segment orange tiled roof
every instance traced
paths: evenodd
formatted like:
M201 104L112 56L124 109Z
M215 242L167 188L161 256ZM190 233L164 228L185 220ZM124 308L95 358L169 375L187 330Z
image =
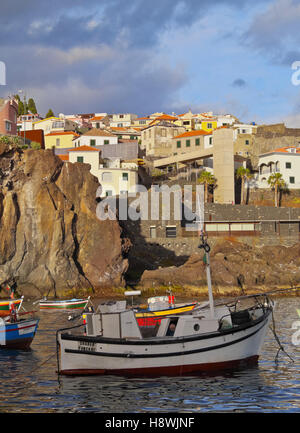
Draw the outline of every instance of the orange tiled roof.
M288 150L289 149L296 149L296 153L300 153L300 148L293 146L285 146L287 147L278 148L268 152L266 152L266 154L269 153L290 153L288 154L293 153Z
M96 151L100 152L100 150L96 148L90 146L82 145L84 146L77 147L69 150L69 152L72 151Z
M89 119L91 121L98 121L102 120L105 116L95 116Z
M213 135L211 134L213 133L202 130L191 130L193 131L188 131L179 135L173 138L180 138L196 136L203 135Z
M46 136L61 135L73 135L77 137L81 136L80 135L72 131L64 131L60 132L54 132L44 135Z
M178 120L178 117L171 116L166 114L162 114L164 115L161 115L155 118L150 124L151 125L157 121L164 120Z
M127 131L131 128L129 127L110 127L111 130L118 131Z
M69 155L65 154L59 154L61 155L56 155L63 161L69 161Z

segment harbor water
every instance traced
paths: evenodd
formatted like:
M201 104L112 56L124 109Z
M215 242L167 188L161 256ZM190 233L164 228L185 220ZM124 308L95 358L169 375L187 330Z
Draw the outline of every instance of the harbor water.
M300 307L300 298L293 298L277 298L275 313L276 333L286 353L280 350L276 363L275 360L279 345L270 329L267 334L260 359L257 366L233 372L204 376L141 378L129 378L113 376L66 377L57 375L57 366L55 334L57 329L72 326L75 322L68 322L67 318L70 312L62 311L39 311L40 322L38 330L29 352L0 350L1 371L0 394L0 413L166 413L251 412L268 413L277 412L300 413L300 337L297 333L300 329L300 318L296 312Z

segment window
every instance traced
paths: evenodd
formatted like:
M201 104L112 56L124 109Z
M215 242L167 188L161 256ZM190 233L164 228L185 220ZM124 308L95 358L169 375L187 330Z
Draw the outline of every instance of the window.
M100 123L98 121L96 124L96 128L99 129L100 127Z
M176 238L176 226L166 226L166 237L169 238Z
M156 238L156 226L150 226L150 238Z
M209 145L212 145L213 143L213 137L209 137Z
M289 183L291 184L295 184L295 177L289 177Z
M91 139L90 142L90 146L95 146L96 144L96 140L95 139Z
M146 124L146 121L144 120L140 120L139 123L141 125Z
M78 156L77 158L77 162L83 163L84 161L84 157L82 156Z
M122 180L124 181L128 181L128 173L122 173Z
M56 138L56 146L59 146L60 144L60 138Z
M212 129L212 123L207 123L207 127L208 129Z
M104 140L104 145L107 144L105 145L109 144L109 140Z
M112 196L112 190L107 190L105 193L106 197L111 196Z
M177 141L176 143L176 147L179 148L181 148L181 141Z
M190 125L190 121L183 121L183 125Z
M163 128L161 130L161 135L162 137L166 137L166 130L167 129Z
M12 126L11 128L11 122L7 121L6 120L5 125L7 131L11 131Z
M119 118L124 118L124 116L125 115L121 114L120 113Z
M123 123L119 123L118 122L117 127L123 127Z
M291 169L291 162L286 162L285 167L286 165L286 169Z
M249 140L245 140L245 145L249 145Z
M195 143L196 146L199 146L200 144L200 139L198 138L196 138Z
M190 140L186 140L186 147L190 147Z
M58 121L54 122L52 122L52 128L59 128L63 129L64 127L64 122Z
M102 181L105 182L112 182L113 178L113 177L111 172L103 172L102 175Z

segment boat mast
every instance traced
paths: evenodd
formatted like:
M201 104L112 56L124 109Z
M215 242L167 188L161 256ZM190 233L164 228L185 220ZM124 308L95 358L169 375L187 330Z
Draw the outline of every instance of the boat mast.
M199 228L201 243L197 248L204 248L204 255L203 260L206 266L206 272L208 291L210 311L211 318L215 318L214 303L211 280L210 263L210 258L209 254L210 250L210 247L207 242L207 235L204 231L204 185L196 185L196 219L195 223L197 223Z
M201 239L201 243L198 248L203 248L204 250L204 261L206 268L206 272L208 291L209 300L210 312L211 318L215 318L214 305L214 300L213 296L211 280L210 263L210 258L209 254L210 250L210 247L207 242L207 234L206 236L202 230L200 235Z

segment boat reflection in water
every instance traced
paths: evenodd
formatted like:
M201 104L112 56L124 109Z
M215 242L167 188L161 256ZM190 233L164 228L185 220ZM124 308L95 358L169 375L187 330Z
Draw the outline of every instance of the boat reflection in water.
M203 235L200 247L204 247L207 276L209 301L192 309L190 313L182 314L169 314L153 327L151 335L143 333L143 329L138 326L136 315L133 309L126 309L126 301L98 305L96 312L85 313L85 332L79 333L82 325L57 331L58 370L60 374L69 375L98 374L115 374L135 376L179 375L239 368L257 362L273 309L273 302L265 295L259 295L242 297L232 304L223 304L215 305L212 292L210 274L209 247Z

